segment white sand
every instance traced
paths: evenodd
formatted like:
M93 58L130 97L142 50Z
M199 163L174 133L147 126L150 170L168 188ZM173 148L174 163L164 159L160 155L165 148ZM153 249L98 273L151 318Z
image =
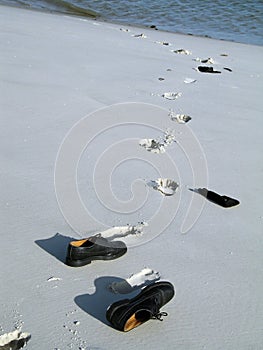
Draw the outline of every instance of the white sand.
M263 224L262 155L263 148L262 127L263 48L259 47L131 27L129 33L114 24L97 22L66 16L45 14L0 6L1 114L1 238L0 335L11 331L20 326L32 336L26 348L31 350L72 349L112 349L249 350L262 350L263 334L262 228ZM112 293L106 288L113 282L117 283L149 266L160 273L162 279L173 283L177 292L176 297L161 309L169 314L162 322L153 320L128 333L120 333L105 324L105 309L111 302L128 297ZM143 234L127 237L128 251L122 258L108 262L96 262L81 268L70 268L63 264L66 248L70 238L84 237L112 226L135 225L142 220L149 224ZM168 127L176 132L176 142L163 154L153 154L139 146L139 139L160 138ZM230 209L222 209L187 188L208 187L212 190L239 199L242 204ZM175 196L165 197L147 187L147 181L161 177L173 179L181 185ZM202 64L194 58L213 59L215 70L221 70L221 74L200 73L193 69ZM63 144L56 175L56 189L63 216L55 195L54 172L57 153L64 138L71 128L89 113L94 113L75 127ZM172 122L168 110L191 116L192 120L187 125ZM79 194L89 213L81 205L73 181L77 165ZM161 96L167 92L181 93L180 98L171 101ZM171 53L180 49L188 50L192 55ZM196 80L195 84L185 84L185 80ZM105 108L118 102L123 105ZM146 38L132 36L145 33ZM170 46L157 44L169 41ZM193 198L193 207L189 210Z

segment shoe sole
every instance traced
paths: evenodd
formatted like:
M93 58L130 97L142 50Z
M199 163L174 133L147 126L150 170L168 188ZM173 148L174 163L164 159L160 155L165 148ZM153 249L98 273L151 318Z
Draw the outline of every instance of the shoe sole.
M157 282L159 283L155 283L146 287L135 297L131 299L123 299L117 302L116 302L109 307L106 313L106 317L109 322L112 322L109 320L111 320L114 313L119 309L124 306L127 306L131 301L134 302L135 302L145 295L145 294L153 289L156 289L157 285L158 287L165 286L165 287L168 286L170 287L172 285L168 282Z
M68 258L66 258L66 265L73 267L79 267L84 266L89 264L94 260L105 260L105 261L109 260L113 260L118 258L125 254L127 251L127 249L124 250L114 255L104 256L94 256L91 258L84 259L78 260L72 260Z

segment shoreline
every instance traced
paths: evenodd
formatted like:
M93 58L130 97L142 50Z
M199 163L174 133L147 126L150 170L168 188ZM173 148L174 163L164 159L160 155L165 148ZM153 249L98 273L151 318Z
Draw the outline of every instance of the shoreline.
M15 5L9 4L11 5L0 4L0 6L8 7L25 10L33 11L50 14L66 16L70 16L83 19L92 20L103 23L113 24L123 26L130 28L147 29L153 30L153 31L157 30L161 32L182 35L191 36L199 38L204 38L221 41L230 42L247 45L257 46L262 47L263 45L257 44L253 44L231 40L213 37L209 35L200 35L192 33L186 33L178 31L179 32L164 30L165 29L160 29L153 24L152 25L156 28L151 28L151 25L143 25L131 23L127 23L122 21L108 19L103 17L103 16L94 12L94 16L90 15L86 15L76 14L68 12L61 12L53 10L43 9L32 8L24 6Z

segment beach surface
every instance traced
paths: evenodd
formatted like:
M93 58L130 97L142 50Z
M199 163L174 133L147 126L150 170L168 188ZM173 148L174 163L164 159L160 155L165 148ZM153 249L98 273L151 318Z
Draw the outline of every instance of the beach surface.
M1 236L0 335L19 329L32 335L26 347L30 350L81 349L100 350L127 349L234 350L261 350L263 342L263 305L262 250L263 214L262 210L263 140L262 62L263 47L177 34L151 29L125 26L70 16L50 14L0 6L1 114ZM171 281L176 290L176 296L160 310L168 313L163 322L152 320L127 333L117 332L106 322L105 311L112 302L134 296L146 285L157 280ZM96 261L80 268L72 268L64 264L67 246L70 240L88 237L98 232L105 236L123 240L128 245L128 252L121 258L110 261ZM196 192L202 187L239 200L240 205L230 208L222 208ZM162 186L158 191L159 177L174 180L167 196ZM148 138L164 145L160 152L143 147ZM198 71L198 66L212 67L216 73ZM187 123L182 123L182 115L192 117ZM123 288L132 282L132 289Z

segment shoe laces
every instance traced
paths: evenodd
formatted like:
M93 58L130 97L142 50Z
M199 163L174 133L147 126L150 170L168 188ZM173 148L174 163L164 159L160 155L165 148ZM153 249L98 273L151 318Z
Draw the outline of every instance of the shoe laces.
M153 315L152 315L151 319L155 319L161 321L163 321L163 317L162 319L163 316L168 316L168 313L166 312L159 312L157 313Z

